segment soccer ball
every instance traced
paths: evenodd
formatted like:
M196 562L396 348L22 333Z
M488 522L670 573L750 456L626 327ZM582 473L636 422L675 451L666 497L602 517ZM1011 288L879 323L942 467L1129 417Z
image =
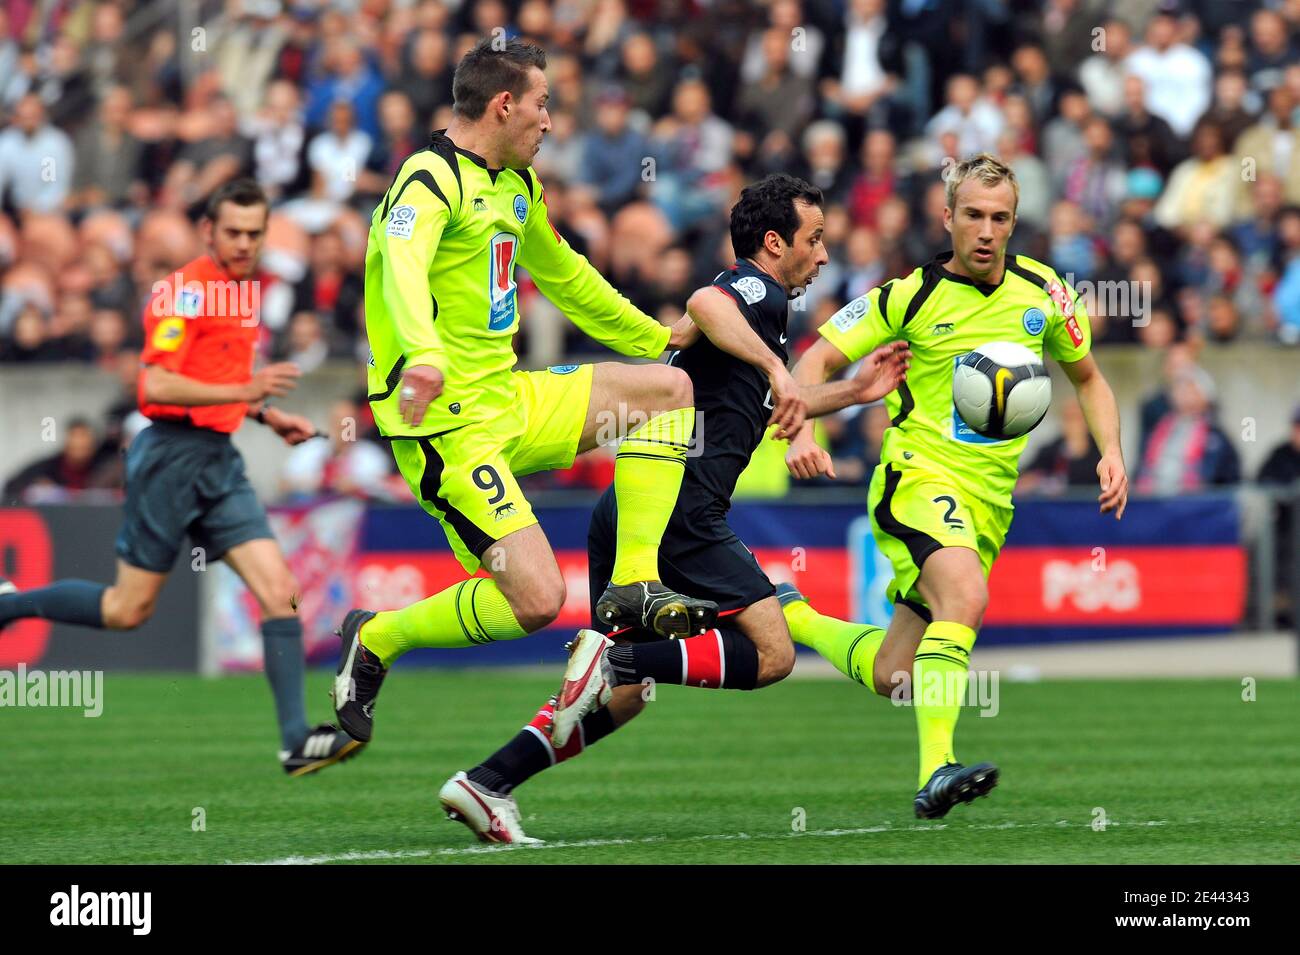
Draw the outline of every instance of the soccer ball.
M1041 359L1025 346L1008 342L991 342L961 356L957 361L953 378L953 400L958 414L972 430L985 437L997 440L1008 440L1025 435L1040 423L1049 407L1051 398L1051 383Z

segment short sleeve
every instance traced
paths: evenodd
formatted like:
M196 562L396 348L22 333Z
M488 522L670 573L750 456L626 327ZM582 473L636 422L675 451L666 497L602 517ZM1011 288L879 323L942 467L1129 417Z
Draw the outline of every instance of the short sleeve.
M843 353L850 363L860 359L884 343L903 337L902 330L892 324L888 313L890 294L895 283L889 282L855 298L828 319L819 329L819 334Z

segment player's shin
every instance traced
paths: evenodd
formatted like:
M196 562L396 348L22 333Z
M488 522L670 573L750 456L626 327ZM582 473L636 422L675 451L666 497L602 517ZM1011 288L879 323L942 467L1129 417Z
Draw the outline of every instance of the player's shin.
M754 644L742 634L731 630L714 629L692 638L613 646L606 653L619 685L655 683L688 685L697 687L751 690L757 687L760 655Z
M379 658L385 668L407 651L416 648L458 648L523 637L528 633L519 623L496 582L487 578L472 578L400 610L380 612L364 624L361 634L362 644Z
M307 737L309 730L305 710L305 668L302 623L297 617L265 619L261 624L264 652L264 670L273 693L283 748L292 751Z
M684 471L685 458L695 425L694 408L681 408L655 416L622 441L617 452L614 484L619 516L616 535L617 547L611 582L616 585L659 579L658 551L663 534L677 499Z
M550 728L554 718L555 698L550 699L518 734L486 760L467 773L468 779L492 792L505 795L541 771L579 755L588 747L613 732L641 710L639 696L633 700L619 699L628 695L616 693L609 705L587 715L578 725L578 731L572 734L563 747L557 748L552 745Z
M920 751L919 787L924 787L936 769L945 764L957 761L953 751L953 737L966 689L970 652L976 639L976 631L957 622L935 620L927 627L916 652L912 677L912 704L916 714Z

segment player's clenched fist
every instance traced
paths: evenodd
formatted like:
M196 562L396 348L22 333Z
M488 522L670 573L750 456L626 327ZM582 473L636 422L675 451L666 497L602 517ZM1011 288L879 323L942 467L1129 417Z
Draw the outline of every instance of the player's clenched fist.
M298 378L302 375L300 369L293 362L279 362L265 366L254 374L248 386L248 402L256 402L268 397L285 395L296 386Z
M833 479L836 477L832 460L828 452L815 443L811 427L803 429L793 440L785 459L790 472L795 478L807 480L825 474Z
M426 365L417 365L406 368L401 379L399 409L404 423L413 426L419 426L422 422L429 404L441 394L444 386L444 376L437 367Z

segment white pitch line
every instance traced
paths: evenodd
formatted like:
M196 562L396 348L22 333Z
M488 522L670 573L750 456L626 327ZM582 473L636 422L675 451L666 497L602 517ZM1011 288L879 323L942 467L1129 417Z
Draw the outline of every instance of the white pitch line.
M270 865L312 865L339 862L384 861L425 858L465 856L488 853L539 851L550 849L595 848L612 846L725 841L780 840L811 837L831 838L897 832L925 832L946 830L949 824L896 828L888 825L861 828L816 830L801 832L753 834L746 833L712 834L675 838L666 836L614 839L596 839L572 841L550 841L537 844L509 845L477 845L468 847L418 850L372 850L310 856L299 855L267 860L229 861L225 864ZM999 830L1045 828L1090 827L1090 823L1071 823L1065 819L1051 823L1019 823L979 824L959 827L956 831L973 830ZM1164 820L1135 823L1108 822L1106 827L1117 826L1153 827L1167 825Z

